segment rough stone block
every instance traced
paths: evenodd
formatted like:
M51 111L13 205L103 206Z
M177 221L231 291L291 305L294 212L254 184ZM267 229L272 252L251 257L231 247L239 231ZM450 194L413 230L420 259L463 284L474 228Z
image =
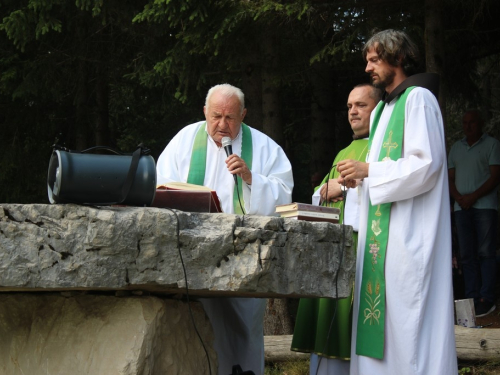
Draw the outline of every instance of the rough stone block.
M155 297L133 297L119 298L111 296L81 295L67 298L56 294L42 294L38 293L20 294L1 293L0 298L0 375L35 375L58 374L85 375L153 375L176 374L209 374L207 356L191 322L187 303L175 300L165 300ZM200 303L190 303L193 316L210 358L211 373L216 373L217 363L216 354L212 347L213 335L211 326Z

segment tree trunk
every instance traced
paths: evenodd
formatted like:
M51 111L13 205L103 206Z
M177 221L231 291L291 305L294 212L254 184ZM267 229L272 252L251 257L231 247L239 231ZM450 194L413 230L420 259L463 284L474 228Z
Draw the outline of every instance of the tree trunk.
M88 76L87 67L85 61L80 60L78 64L77 90L76 94L75 103L75 141L77 150L82 150L88 148Z
M108 89L106 76L104 68L101 61L101 65L97 68L96 91L97 117L96 122L95 139L96 145L105 146L110 146L110 139L109 124Z
M446 124L446 107L447 89L444 77L445 72L444 69L445 56L444 51L444 33L443 10L443 4L442 0L425 0L425 44L426 66L426 71L432 73L436 73L440 75L440 84L439 97L438 99L443 117L444 124Z
M319 179L319 181L311 181L312 185L316 186L320 182L330 169L337 151L335 145L337 125L334 104L336 102L335 89L335 80L332 68L324 63L317 63L312 68L311 82L312 86L311 121L311 179Z
M242 53L242 61L244 61L244 65L242 67L242 75L241 88L245 95L245 105L247 109L247 114L244 122L250 126L263 132L262 98L262 79L261 75L262 65L262 61L260 61L260 45L256 42L259 38L255 38L246 45L246 47ZM258 30L255 30L257 36Z
M264 132L281 146L284 147L285 143L284 128L283 120L281 114L279 94L279 89L273 80L276 76L276 72L278 65L278 58L276 44L276 39L273 35L262 39L262 77L262 124Z
M289 299L283 298L268 298L266 306L266 310L264 320L264 335L289 335L293 333L294 325L290 311L290 303Z
M87 28L82 14L78 17L76 34L77 34L78 51L77 55L78 61L77 75L76 80L77 84L75 102L75 141L77 150L82 150L88 148L88 99L89 95L88 84L88 65L86 61L86 45L85 41Z

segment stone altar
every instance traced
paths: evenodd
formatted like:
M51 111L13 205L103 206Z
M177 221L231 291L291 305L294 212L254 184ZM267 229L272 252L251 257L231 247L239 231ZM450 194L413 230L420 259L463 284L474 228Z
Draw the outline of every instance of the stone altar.
M193 301L196 296L281 297L337 297L349 296L355 267L355 259L351 249L352 228L326 223L314 223L274 217L192 213L155 208L123 207L92 207L76 205L28 205L2 204L0 212L0 341L0 374L190 374L216 372L216 356L211 346L213 333L199 303ZM191 313L204 344L200 344L191 322ZM186 300L186 280L191 301Z

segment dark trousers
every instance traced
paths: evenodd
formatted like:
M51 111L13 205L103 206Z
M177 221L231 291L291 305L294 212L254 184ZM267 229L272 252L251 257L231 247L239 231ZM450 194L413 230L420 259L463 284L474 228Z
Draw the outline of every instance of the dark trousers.
M491 302L495 302L496 270L497 272L496 257L496 238L498 214L496 210L492 209L479 209L471 208L466 210L459 210L454 213L463 274L465 286L465 298L474 298L476 303L482 298Z

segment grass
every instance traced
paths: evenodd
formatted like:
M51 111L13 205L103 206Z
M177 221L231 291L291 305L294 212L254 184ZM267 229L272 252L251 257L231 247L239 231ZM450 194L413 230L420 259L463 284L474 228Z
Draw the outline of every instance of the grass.
M309 375L309 360L299 360L279 363L266 364L265 371L265 375ZM496 375L500 374L500 361L479 362L477 361L460 361L458 375Z
M278 363L266 364L264 375L309 375L309 360L298 360L296 361L282 362Z
M495 375L500 374L500 361L479 362L475 361L470 361L466 362L459 362L459 375Z

